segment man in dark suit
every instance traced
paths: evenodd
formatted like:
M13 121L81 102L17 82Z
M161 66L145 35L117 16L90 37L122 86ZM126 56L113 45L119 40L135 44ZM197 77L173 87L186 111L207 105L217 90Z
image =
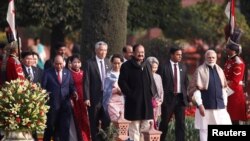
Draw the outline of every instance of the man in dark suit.
M72 116L70 99L71 95L75 96L77 95L76 91L74 87L73 80L70 71L63 66L64 62L63 57L59 55L57 55L54 60L54 67L45 70L42 80L42 87L48 91L49 93L49 101L48 103L50 107L49 111L47 114L47 124L46 122L47 127L45 130L44 137L44 141L50 141L52 136L54 140L55 141L69 141L69 136L70 120L71 116Z
M105 129L109 126L110 120L106 114L105 113L102 105L103 93L104 80L106 76L106 74L110 69L111 65L108 59L105 58L107 53L108 46L105 42L101 41L100 41L95 44L95 50L96 56L90 59L86 62L85 69L84 88L85 100L85 104L90 107L88 108L90 122L91 130L92 141L97 141L97 136L96 136L98 132L99 120L101 120L102 124L102 128Z
M162 78L164 93L164 98L162 106L162 110L161 121L159 129L162 131L161 140L161 141L165 141L166 136L168 129L168 125L171 118L174 113L175 119L175 131L176 141L184 141L185 139L185 108L188 104L187 93L188 82L187 71L186 67L181 63L180 62L182 58L182 52L181 48L177 47L171 47L170 50L170 60L166 62L166 64L162 66L161 67L161 71L159 72Z
M38 69L39 68L33 66L34 61L33 60L33 54L34 56L33 52L22 52L21 56L22 58L22 66L25 77L27 79L34 83L41 83L42 75L42 70Z

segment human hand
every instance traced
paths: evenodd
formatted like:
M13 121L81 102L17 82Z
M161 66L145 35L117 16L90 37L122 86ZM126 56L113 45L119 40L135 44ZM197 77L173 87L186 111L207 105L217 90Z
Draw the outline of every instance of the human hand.
M199 107L199 111L201 115L201 116L205 117L205 109L202 103Z
M85 106L86 104L89 108L91 106L90 101L91 100L85 100L84 104L85 102Z
M74 92L74 95L73 95L77 102L78 99L78 95L77 92Z
M72 107L74 107L74 103L73 100L70 100Z

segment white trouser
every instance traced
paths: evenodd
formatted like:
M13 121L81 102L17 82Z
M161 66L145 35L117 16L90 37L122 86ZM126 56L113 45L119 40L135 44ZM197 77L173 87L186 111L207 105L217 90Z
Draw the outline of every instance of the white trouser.
M201 129L199 130L200 136L200 141L207 141L208 135L208 130L206 129Z
M136 121L132 121L129 126L129 136L130 140L137 141L144 141L143 136L141 133L141 131L143 131L148 130L150 126L149 122L153 120L138 120Z

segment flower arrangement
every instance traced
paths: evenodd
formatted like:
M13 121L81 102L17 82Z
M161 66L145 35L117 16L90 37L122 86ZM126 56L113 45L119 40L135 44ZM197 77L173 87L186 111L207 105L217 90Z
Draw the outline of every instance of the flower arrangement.
M46 104L48 100L48 95L46 91L40 87L40 85L31 82L27 80L15 79L17 80L13 80L10 82L6 82L0 89L0 129L6 131L42 131L45 129L46 125L46 119L47 121L46 112L47 114L49 108Z

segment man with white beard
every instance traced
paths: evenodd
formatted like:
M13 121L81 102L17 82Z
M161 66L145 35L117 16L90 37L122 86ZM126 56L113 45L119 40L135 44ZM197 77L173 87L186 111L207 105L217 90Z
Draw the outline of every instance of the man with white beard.
M227 82L223 70L216 64L217 58L217 53L213 50L208 50L205 54L205 62L197 68L193 76L193 80L190 84L188 89L188 93L197 107L195 115L195 129L199 129L200 135L200 141L207 141L208 133L208 125L231 125L231 121L228 113L226 109L227 101L227 94L226 90L227 86Z

